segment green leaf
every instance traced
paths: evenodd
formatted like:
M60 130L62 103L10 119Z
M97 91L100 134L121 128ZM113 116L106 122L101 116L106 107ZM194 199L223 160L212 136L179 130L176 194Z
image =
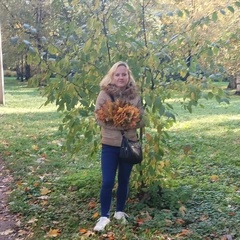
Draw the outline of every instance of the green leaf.
M212 99L214 95L212 94L214 93L210 92L208 94L208 98L211 99Z
M229 6L227 7L230 12L234 13L235 10L234 9L232 6Z
M92 40L90 37L85 44L84 47L84 49L83 49L86 54L90 48L92 44Z
M218 19L218 17L217 12L214 12L212 15L212 19L215 23Z
M168 16L170 17L173 16L173 12L168 12L167 15Z
M213 53L216 54L219 52L219 48L217 47L213 47Z
M132 13L135 13L135 9L129 4L127 4L125 5L128 11Z
M213 56L213 52L212 49L208 49L207 53L209 57L210 56Z
M179 10L178 9L177 13L179 17L183 17L183 12Z
M171 118L174 120L176 120L175 115L172 113L168 111L166 111L165 114L166 117Z
M57 47L56 47L53 45L49 45L48 50L49 53L54 55L58 53L58 51Z
M159 115L162 116L164 115L165 111L165 107L166 106L162 105L159 110Z
M238 1L239 2L235 2L235 5L238 7L240 7L240 2Z
M220 102L224 102L225 103L230 104L230 103L229 99L225 98L221 98Z
M37 52L37 50L35 48L31 47L29 47L29 51L30 53L35 55Z
M148 94L145 98L146 105L149 107L152 107L152 100Z
M156 97L154 104L154 107L159 109L162 105L161 98L160 97Z

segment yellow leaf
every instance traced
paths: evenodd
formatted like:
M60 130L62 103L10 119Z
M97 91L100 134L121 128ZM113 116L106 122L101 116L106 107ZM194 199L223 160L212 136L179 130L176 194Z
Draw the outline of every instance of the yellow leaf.
M46 195L50 193L52 191L46 188L44 186L41 190L40 188L41 194L42 195Z
M198 219L201 221L205 221L210 218L209 217L208 215L203 215Z
M48 205L49 202L45 200L41 202L41 205L44 206Z
M58 237L59 236L61 231L58 229L50 229L50 230L47 235L49 237Z
M32 218L27 222L30 224L37 222L38 220L38 219L34 217Z
M186 208L183 204L179 209L179 210L183 217L186 213Z
M38 146L37 145L33 145L32 148L33 150L37 151L38 150Z
M93 218L95 219L99 217L99 213L97 212L93 214Z
M37 187L41 184L38 182L34 182L33 186L36 187Z
M152 138L152 136L148 133L145 134L145 135L148 142L150 142Z
M216 175L212 175L210 178L210 180L213 182L215 182L220 178Z
M160 165L162 169L163 167L164 169L165 163L164 161L160 161Z

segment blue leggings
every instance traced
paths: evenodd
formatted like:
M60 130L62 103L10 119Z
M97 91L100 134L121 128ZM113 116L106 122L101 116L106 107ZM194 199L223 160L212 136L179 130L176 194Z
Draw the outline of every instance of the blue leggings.
M101 165L102 173L102 185L100 194L101 210L101 217L110 217L110 210L112 198L112 191L114 186L116 173L118 168L118 183L117 194L116 211L123 211L125 206L126 200L128 195L129 185L129 181L131 172L133 165L119 161L119 155L120 147L116 147L103 144L102 147Z

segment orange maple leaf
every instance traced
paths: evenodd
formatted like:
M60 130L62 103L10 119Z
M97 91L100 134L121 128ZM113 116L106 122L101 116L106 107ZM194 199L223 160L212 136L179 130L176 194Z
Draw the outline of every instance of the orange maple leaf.
M60 235L61 231L58 229L50 229L50 230L47 235L49 237L58 237Z
M98 216L99 218L99 213L97 212L93 214L93 218L96 219Z
M101 108L96 111L96 113L97 119L106 123L110 123L117 127L132 128L134 128L136 125L140 120L140 112L138 108L130 104L120 100L121 99L118 99L114 102L107 100L101 107Z
M48 189L49 188L43 187L44 188L40 189L41 193L41 195L46 195L50 193L52 191Z
M186 229L182 229L182 232L176 235L179 237L183 237L191 234L192 232L190 230Z
M95 201L91 200L88 204L88 209L92 209L96 207L97 203Z
M83 234L87 233L87 230L85 229L79 229L79 231L82 235Z

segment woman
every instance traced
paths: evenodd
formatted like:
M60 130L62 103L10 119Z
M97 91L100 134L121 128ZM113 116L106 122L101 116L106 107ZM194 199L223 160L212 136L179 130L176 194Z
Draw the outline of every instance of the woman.
M140 120L135 127L136 128L127 129L119 127L115 127L113 124L109 124L99 120L96 113L97 121L101 128L101 134L102 152L101 159L102 181L102 185L100 194L101 210L101 216L93 230L96 231L103 231L110 220L110 211L112 196L112 192L114 185L116 173L118 169L118 186L116 195L117 199L116 204L116 211L113 218L127 222L125 221L127 216L124 212L125 203L128 195L129 181L133 165L119 161L119 155L122 138L122 134L121 131L123 130L126 137L131 140L137 140L137 128L140 128L144 126L143 120ZM100 84L101 90L97 98L95 111L97 112L106 101L114 101L118 99L129 103L139 109L142 117L144 112L140 98L137 94L135 82L127 63L121 61L114 64L106 75L102 80Z

